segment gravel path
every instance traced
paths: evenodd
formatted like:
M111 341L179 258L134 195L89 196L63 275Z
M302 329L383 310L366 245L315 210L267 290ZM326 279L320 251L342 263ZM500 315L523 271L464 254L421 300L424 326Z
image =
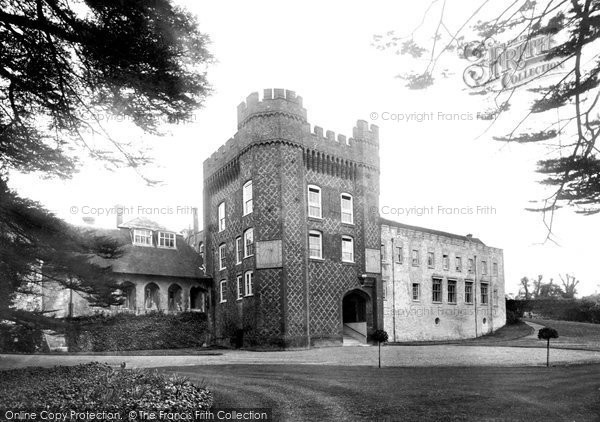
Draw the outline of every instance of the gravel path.
M152 356L108 356L86 355L0 355L0 368L4 369L29 366L73 365L92 361L107 362L112 365L118 365L122 362L126 362L128 368L137 367L187 366L196 365L274 364L297 364L363 366L377 366L377 347L333 347L306 350L258 352L254 351L224 350L222 355ZM430 345L426 346L396 346L382 347L382 365L390 367L425 366L539 366L545 364L545 349L526 347L507 347L444 345ZM600 362L600 352L594 351L551 349L551 363L556 364Z

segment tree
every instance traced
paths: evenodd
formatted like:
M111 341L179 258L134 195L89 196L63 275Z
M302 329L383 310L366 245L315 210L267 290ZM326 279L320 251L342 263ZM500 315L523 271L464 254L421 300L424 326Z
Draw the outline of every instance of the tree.
M557 330L554 329L549 327L543 327L545 328L541 328L538 332L538 339L548 340L547 341L547 367L549 367L549 349L550 339L554 339L559 337L558 334Z
M195 18L168 0L129 0L125 1L85 0L70 2L63 0L0 0L0 192L1 196L0 279L2 293L0 314L11 316L6 300L16 292L25 290L34 275L41 272L65 285L77 280L78 287L92 296L92 302L105 306L112 302L110 271L95 264L92 258L110 259L116 256L117 245L89 233L83 234L66 225L36 203L22 199L8 188L8 172L37 173L45 177L70 178L77 169L84 153L112 168L130 166L148 183L155 182L144 177L141 166L150 162L141 147L117 136L104 124L111 116L129 120L147 134L160 134L160 119L175 121L186 119L199 107L210 90L206 77L206 66L213 60L207 49L208 37L200 32Z
M543 284L542 282L543 276L544 275L538 275L537 280L533 281L533 286L534 288L532 293L532 297L536 299L540 297Z
M393 31L373 36L373 44L376 48L426 61L422 69L400 75L411 89L423 89L431 86L439 75L449 77L448 69L439 70L442 56L449 52L459 51L461 57L476 62L465 70L463 77L468 85L477 89L474 93L482 95L486 102L495 105L487 111L492 121L490 127L500 121L515 102L517 89L525 88L532 96L528 111L523 111L517 121L507 133L493 138L502 142L533 143L545 146L549 149L538 162L537 171L544 176L541 183L550 188L551 193L530 210L543 213L543 221L547 229L546 240L551 240L555 211L564 206L575 207L577 213L588 215L600 212L600 161L596 144L600 131L600 120L598 116L600 93L598 76L600 71L598 40L600 36L600 2L593 0L516 0L500 7L489 0L481 0L477 5L455 29L449 24L446 11L450 9L450 0L431 0L418 26L409 34L402 36ZM433 17L434 37L424 37L429 46L421 45L418 31L425 26L428 17ZM465 38L474 36L479 40L467 44ZM559 70L561 75L551 78L547 77ZM504 38L502 43L494 41L494 37ZM465 7L457 1L456 8ZM493 89L494 83L501 88Z
M522 277L520 281L522 288L523 295L525 300L529 300L531 297L531 295L529 291L529 279L526 277Z
M378 357L379 355L378 363L378 367L381 368L381 343L383 342L387 342L389 337L386 331L382 330L379 329L374 332L372 336L373 340L377 341L378 343Z
M48 323L40 311L28 312L11 306L16 295L25 294L36 294L41 283L53 282L61 286L78 292L85 296L91 305L104 307L120 304L122 300L117 291L118 285L111 274L110 261L121 256L120 244L114 239L96 235L89 231L70 226L45 210L36 202L21 198L7 188L5 183L0 179L0 320L8 320L23 325L37 327Z
M575 276L570 274L566 273L564 277L559 273L563 287L563 297L570 299L574 298L577 291L576 287L579 283Z

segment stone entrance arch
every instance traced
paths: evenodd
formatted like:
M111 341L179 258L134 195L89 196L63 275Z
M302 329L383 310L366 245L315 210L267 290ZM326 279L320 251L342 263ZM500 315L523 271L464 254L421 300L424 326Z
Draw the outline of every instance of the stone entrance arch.
M372 318L372 313L370 312L371 300L370 296L364 291L360 289L355 289L346 293L342 300L342 317L344 344L366 344L367 338L367 329L369 318Z

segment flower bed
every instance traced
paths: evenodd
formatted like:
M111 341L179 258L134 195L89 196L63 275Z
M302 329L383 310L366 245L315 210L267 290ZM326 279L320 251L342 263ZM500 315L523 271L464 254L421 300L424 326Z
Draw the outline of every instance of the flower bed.
M91 363L74 366L59 366L51 368L30 368L9 370L0 372L0 408L30 411L37 409L52 409L56 411L71 411L118 412L126 418L126 412L136 411L163 411L167 412L182 411L206 411L210 409L213 400L212 395L207 389L196 386L184 377L162 374L155 370L139 369L115 369L105 364Z

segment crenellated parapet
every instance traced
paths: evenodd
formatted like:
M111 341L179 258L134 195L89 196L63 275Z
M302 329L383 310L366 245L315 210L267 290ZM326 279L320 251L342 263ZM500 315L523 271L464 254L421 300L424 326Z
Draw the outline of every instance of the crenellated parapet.
M369 125L365 120L358 120L352 131L352 138L317 126L311 127L307 120L307 112L303 105L303 99L293 91L282 89L264 89L262 101L257 92L252 93L237 107L238 132L204 162L204 179L206 180L253 145L279 142L296 145L304 150L305 155L312 156L314 152L318 156L323 156L324 160L334 162L338 161L351 163L358 166L366 166L379 172L379 128L375 125Z

